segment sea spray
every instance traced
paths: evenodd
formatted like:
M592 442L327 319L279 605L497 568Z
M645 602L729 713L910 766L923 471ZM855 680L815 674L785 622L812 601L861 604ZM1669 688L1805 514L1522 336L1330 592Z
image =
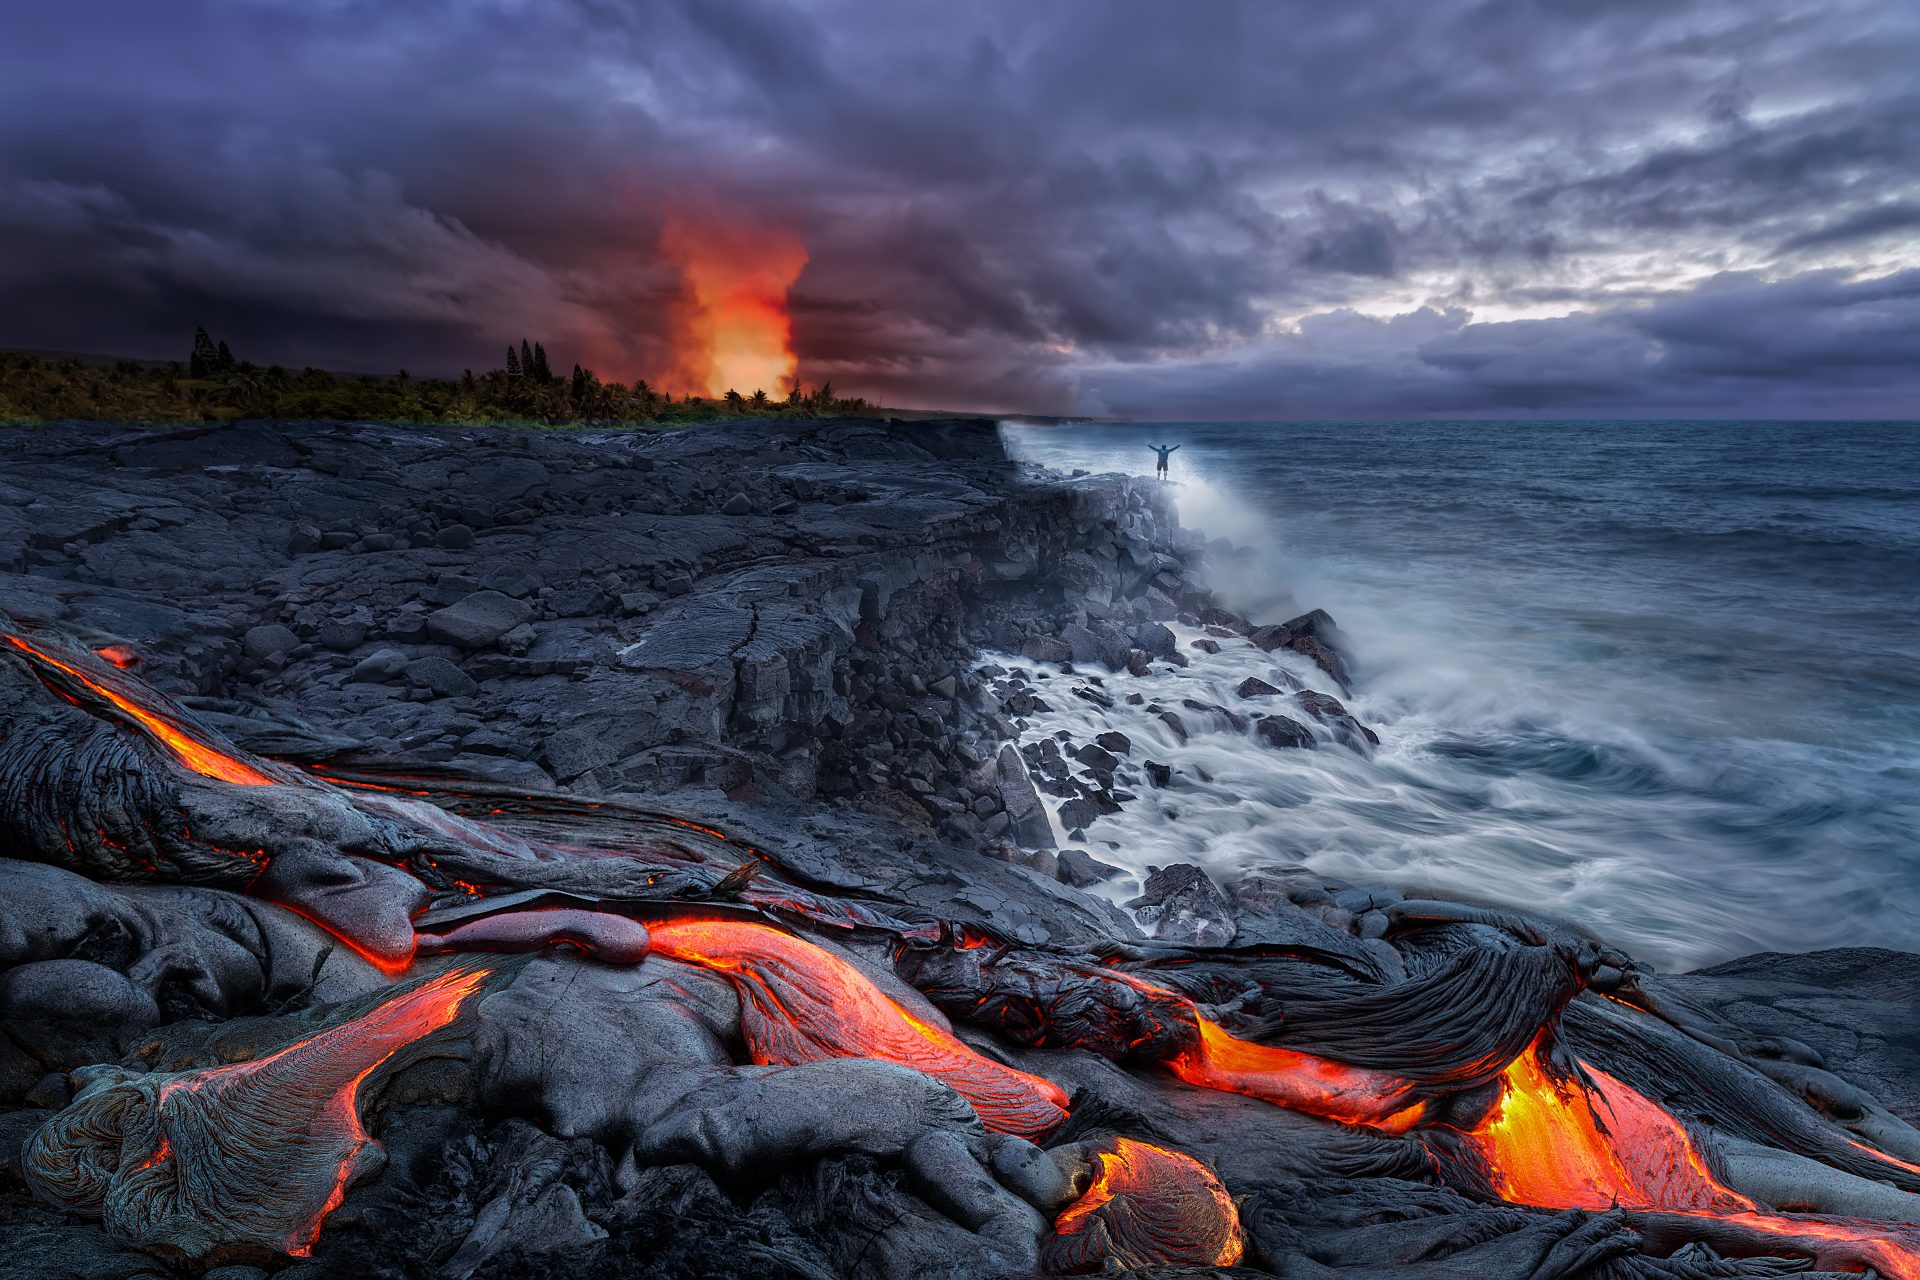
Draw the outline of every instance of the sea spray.
M1462 430L1206 425L1009 430L1016 455L1057 467L1146 471L1146 442L1185 440L1172 471L1183 522L1214 539L1209 586L1256 622L1277 622L1313 606L1331 610L1349 638L1357 685L1346 706L1382 738L1370 758L1324 740L1312 750L1280 750L1184 703L1212 703L1249 717L1270 709L1234 693L1241 680L1283 669L1312 687L1339 694L1312 663L1225 636L1217 656L1194 647L1198 629L1177 629L1190 667L1107 679L1110 710L1075 697L1057 667L1023 662L1051 710L1027 717L1021 742L1066 733L1068 749L1114 729L1134 740L1119 787L1137 797L1080 830L1088 853L1124 871L1101 891L1125 902L1150 867L1193 861L1226 885L1257 863L1302 862L1329 876L1435 890L1577 918L1649 962L1675 968L1747 951L1867 943L1912 945L1920 902L1920 827L1910 795L1920 757L1920 709L1911 633L1893 625L1914 603L1873 595L1858 559L1874 560L1875 582L1915 576L1904 554L1920 549L1920 522L1875 499L1853 516L1854 486L1810 475L1805 489L1748 478L1781 513L1718 510L1701 495L1674 496L1659 473L1636 474L1612 437L1592 427ZM1183 744L1147 706L1179 713L1189 734ZM1152 787L1144 760L1173 766L1168 787ZM1892 725L1889 702L1912 714Z

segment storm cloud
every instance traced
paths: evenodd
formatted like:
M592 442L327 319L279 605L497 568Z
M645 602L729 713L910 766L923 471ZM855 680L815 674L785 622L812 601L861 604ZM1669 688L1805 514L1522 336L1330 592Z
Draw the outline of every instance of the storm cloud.
M1171 418L1477 415L1916 416L1920 403L1920 10L1900 0L1482 3L1460 0L1176 5L1140 0L903 4L880 0L477 0L382 4L348 0L78 0L12 14L0 67L0 345L177 357L202 323L257 360L373 370L484 367L524 333L613 377L646 376L672 364L670 318L685 286L658 246L663 218L692 207L802 238L809 257L791 300L801 376L895 404Z

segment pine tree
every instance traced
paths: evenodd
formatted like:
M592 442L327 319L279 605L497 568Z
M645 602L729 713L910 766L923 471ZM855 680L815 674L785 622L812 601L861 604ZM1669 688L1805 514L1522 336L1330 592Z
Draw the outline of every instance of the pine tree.
M834 406L831 384L830 379L821 384L815 396L816 402L822 411L830 412Z
M196 379L210 376L214 371L219 359L219 353L204 326L196 328L194 342L189 364L189 376Z
M520 367L524 377L533 378L536 372L531 349L529 343L523 338L519 347Z
M787 398L787 405L797 407L801 404L803 396L803 388L800 379L796 376L792 379Z
M223 373L233 371L236 362L225 340L221 340L217 345L216 354L216 370Z
M507 350L506 369L507 376L511 378L518 378L522 376L521 363L515 350L510 344Z
M535 377L542 382L552 381L552 376L547 355L542 344L536 343L533 348L533 357L532 372Z

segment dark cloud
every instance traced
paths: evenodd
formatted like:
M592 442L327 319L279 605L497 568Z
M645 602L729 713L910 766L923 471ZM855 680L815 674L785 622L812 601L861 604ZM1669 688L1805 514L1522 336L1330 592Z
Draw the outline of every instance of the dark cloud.
M0 80L0 343L167 356L202 322L260 359L364 368L478 366L524 332L621 376L665 368L681 280L657 249L665 211L691 205L800 236L810 255L793 303L802 374L893 402L1163 415L1914 412L1920 89L1920 12L1898 0L1523 3L1518 0L1384 0L1366 5L991 0L943 6L864 0L424 0L401 6L365 0L77 0L11 15Z

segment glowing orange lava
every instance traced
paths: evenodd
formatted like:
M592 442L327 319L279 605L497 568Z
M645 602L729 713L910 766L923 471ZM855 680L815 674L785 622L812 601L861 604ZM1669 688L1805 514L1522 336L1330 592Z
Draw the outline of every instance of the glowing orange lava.
M120 670L129 670L138 664L139 657L136 651L125 645L110 645L94 650L94 654Z
M97 682L70 665L55 658L16 636L9 635L5 638L16 648L72 677L131 717L156 738L186 767L203 776L238 785L253 786L275 785L274 779L190 736L184 729Z
M989 1060L949 1033L902 1008L854 966L828 950L766 925L697 920L649 922L653 952L709 968L727 976L740 994L743 1032L751 1058L761 1065L793 1065L833 1058L872 1058L894 1062L934 1076L968 1099L987 1128L1032 1138L1045 1134L1064 1120L1067 1094L1053 1082Z
M1597 1087L1593 1092L1551 1076L1541 1062L1537 1045L1515 1060L1504 1073L1501 1099L1470 1135L1492 1170L1496 1191L1509 1202L1563 1208L1606 1209L1616 1205L1632 1209L1737 1211L1756 1209L1755 1202L1718 1184L1683 1127L1666 1111L1598 1068L1585 1068Z
M1750 1230L1797 1241L1809 1250L1826 1241L1846 1246L1841 1261L1865 1263L1898 1280L1920 1280L1920 1241L1910 1229L1844 1219L1767 1212L1749 1198L1719 1182L1682 1124L1666 1110L1603 1070L1581 1063L1594 1088L1555 1076L1544 1067L1538 1042L1505 1070L1501 1099L1467 1136L1486 1161L1497 1193L1509 1202L1549 1208L1623 1209L1714 1219Z
M1160 1264L1227 1267L1237 1264L1244 1255L1244 1237L1235 1203L1215 1174L1189 1155L1119 1136L1109 1149L1093 1156L1094 1176L1086 1192L1057 1216L1054 1226L1056 1236L1070 1239L1049 1249L1051 1261L1071 1271L1095 1270L1115 1262L1129 1268ZM1093 1236L1082 1250L1070 1237Z
M1173 1057L1166 1065L1179 1078L1194 1085L1253 1096L1296 1111L1392 1133L1404 1132L1420 1120L1425 1104L1412 1098L1413 1083L1397 1076L1354 1067L1306 1053L1240 1040L1206 1018L1196 1016L1200 1033L1200 1045Z
M1859 1141L1849 1140L1849 1145L1883 1162L1913 1173L1920 1174L1920 1165L1898 1158Z
M308 1256L327 1216L340 1205L363 1149L374 1140L364 1130L358 1111L358 1091L368 1076L403 1047L452 1022L467 999L480 989L489 972L484 969L458 969L442 974L373 1008L370 1012L259 1059L190 1073L166 1084L159 1093L160 1106L179 1093L212 1095L214 1108L236 1114L261 1109L309 1090L326 1091L319 1113L290 1138L296 1142L332 1141L345 1147L321 1206L287 1235L283 1247L292 1256ZM250 1086L266 1086L263 1097L246 1097Z
M708 211L670 210L662 228L661 249L682 271L689 304L676 331L676 368L659 379L667 392L716 397L731 389L747 396L760 389L777 399L783 395L798 366L792 348L788 292L809 259L803 243L790 233L750 224Z

